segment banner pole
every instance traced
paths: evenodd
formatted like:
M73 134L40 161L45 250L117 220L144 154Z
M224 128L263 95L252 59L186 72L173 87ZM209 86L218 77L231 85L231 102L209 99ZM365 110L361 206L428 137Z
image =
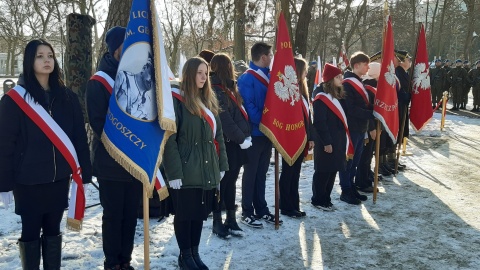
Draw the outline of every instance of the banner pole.
M278 230L279 228L279 163L278 152L275 148L275 230Z
M380 141L381 125L379 119L376 120L377 124L376 126L375 151L375 162L374 177L373 196L373 202L375 205L377 198L378 178L379 162Z
M443 131L445 123L446 113L446 109L447 97L448 93L446 90L443 94L442 101L442 112L441 123L440 130Z
M150 269L149 256L149 200L147 195L147 191L145 186L144 184L143 195L143 210L144 230L144 269L146 270Z

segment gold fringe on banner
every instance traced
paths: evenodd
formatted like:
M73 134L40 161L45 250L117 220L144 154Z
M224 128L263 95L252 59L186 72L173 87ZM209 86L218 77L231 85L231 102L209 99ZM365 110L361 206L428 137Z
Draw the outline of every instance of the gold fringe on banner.
M79 232L82 228L82 220L78 220L71 218L67 218L67 222L66 227L70 230Z
M305 135L302 145L297 151L292 158L289 156L286 151L278 141L272 131L268 129L265 125L261 124L259 126L259 130L263 132L266 136L266 137L270 139L277 150L282 156L285 161L290 165L288 166L292 166L300 155L303 154L307 141L307 137L305 133Z
M157 190L158 196L159 194L160 201L164 200L165 199L169 196L169 194L167 186L162 187L161 189Z

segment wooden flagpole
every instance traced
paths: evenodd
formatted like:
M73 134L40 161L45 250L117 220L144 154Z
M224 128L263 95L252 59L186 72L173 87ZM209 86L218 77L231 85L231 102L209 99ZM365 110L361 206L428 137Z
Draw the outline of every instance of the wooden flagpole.
M373 196L373 202L375 205L377 198L378 178L379 162L380 141L381 125L380 121L377 118L376 122L377 122L376 128L375 149L375 162L374 177Z
M398 133L397 144L396 158L395 165L395 176L398 172L398 167L401 149L403 141L404 136L404 132L407 112L408 110L408 105L407 103L404 107L404 111L401 120L401 126L399 134ZM415 55L413 59L411 60L412 64L409 71L409 80L408 93L410 93L411 95L412 85L412 78L414 67L415 60L417 56L418 43L419 39L420 32L421 26L422 23L418 23L419 27L417 35L417 41L415 47Z
M143 193L143 211L144 231L144 268L145 270L150 269L149 254L149 201L147 193L147 188L144 184Z
M275 230L279 230L279 165L278 152L276 148L275 151L275 171L274 169L275 177ZM277 0L276 5L276 12L275 16L276 28L275 26L276 32L276 38L274 44L274 51L276 48L276 41L278 34L278 20L280 15L281 9L281 1Z

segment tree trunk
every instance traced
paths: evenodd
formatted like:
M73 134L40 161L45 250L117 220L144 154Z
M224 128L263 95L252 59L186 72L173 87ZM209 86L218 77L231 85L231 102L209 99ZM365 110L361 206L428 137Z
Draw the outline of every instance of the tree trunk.
M289 36L292 37L292 33L291 18L289 2L289 0L281 0L281 11L283 12L287 26L288 32L289 32ZM275 21L275 25L277 28L277 21ZM308 1L310 0L305 0Z
M427 40L431 42L433 44L433 40L435 36L435 21L438 9L439 4L439 0L436 0L435 3L435 7L433 11L432 22L431 21L430 33L429 37ZM437 51L438 47L434 49L432 45L430 45L429 52ZM440 55L436 55L437 59L439 56Z
M467 24L466 35L463 53L465 59L471 59L470 57L471 51L470 49L472 45L474 27L475 25L475 0L464 0L465 3L467 7L467 20Z
M305 0L302 5L301 9L299 13L299 18L297 24L294 42L294 47L298 53L302 54L302 56L306 57L307 49L307 44L306 40L308 39L308 31L311 18L311 14L312 10L315 0Z
M245 25L246 19L245 12L246 4L245 0L235 0L234 27L234 56L235 60L247 60L245 56Z
M442 11L440 20L440 24L439 33L443 33L444 22L445 14L448 10L446 8L448 4L448 0L444 0L442 8ZM440 53L443 52L444 42L445 42L443 38L438 38L437 45L437 54L438 56L442 54Z
M216 18L215 13L217 2L217 0L213 0L212 3L213 4L210 4L210 0L207 0L207 7L209 14L210 19L209 20L207 26L207 38L209 46L209 49L213 50L214 48L214 44L213 25L214 23Z
M65 58L65 72L66 84L71 90L77 94L81 105L85 121L88 121L85 111L85 94L87 82L92 75L92 54L87 52L91 52L92 48L92 27L95 23L95 19L87 15L73 14L69 14L66 19L67 33L67 42Z

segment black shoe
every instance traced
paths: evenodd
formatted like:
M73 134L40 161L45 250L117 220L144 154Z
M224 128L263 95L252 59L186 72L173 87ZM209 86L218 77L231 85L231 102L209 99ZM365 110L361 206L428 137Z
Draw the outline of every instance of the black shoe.
M226 239L230 238L230 234L227 228L225 228L225 227L221 220L216 220L214 219L213 221L212 232L220 238L222 239Z
M349 204L357 205L361 204L361 201L357 198L356 198L351 189L346 189L342 191L340 198L340 200L345 202Z
M193 257L191 249L185 249L180 252L180 254L178 258L178 265L180 269L185 270L196 270L200 269L198 265L196 263Z
M242 216L241 222L244 224L253 228L263 228L263 224L253 216Z
M273 214L269 213L265 214L261 216L256 216L257 219L262 219L266 222L271 224L275 224L275 216ZM279 219L279 225L282 225L283 223L283 221Z
M364 201L368 200L368 197L365 195L360 194L354 186L352 189L352 190L356 198L360 200L360 201Z
M299 212L301 211L293 210L282 210L279 212L283 215L290 216L288 217L295 218L300 218L304 216Z
M224 224L225 228L229 231L230 234L234 236L243 237L245 234L243 230L239 227L237 222L236 219L236 211L234 210L227 210L226 213L226 218Z
M389 172L391 171L389 170L384 167L384 163L383 163L379 165L379 174L380 174L387 177L391 175L393 173Z
M384 164L384 168L389 171L393 174L395 174L395 163L389 162L385 163L382 164Z
M368 186L370 187L363 187L357 189L360 191L366 193L373 193L374 189L372 186ZM377 192L379 192L379 190L377 187Z
M301 217L305 217L306 216L306 212L298 210L297 211L303 216Z
M199 255L198 248L198 246L194 247L192 247L192 256L195 262L198 267L198 269L203 270L209 270L209 268L204 264Z

